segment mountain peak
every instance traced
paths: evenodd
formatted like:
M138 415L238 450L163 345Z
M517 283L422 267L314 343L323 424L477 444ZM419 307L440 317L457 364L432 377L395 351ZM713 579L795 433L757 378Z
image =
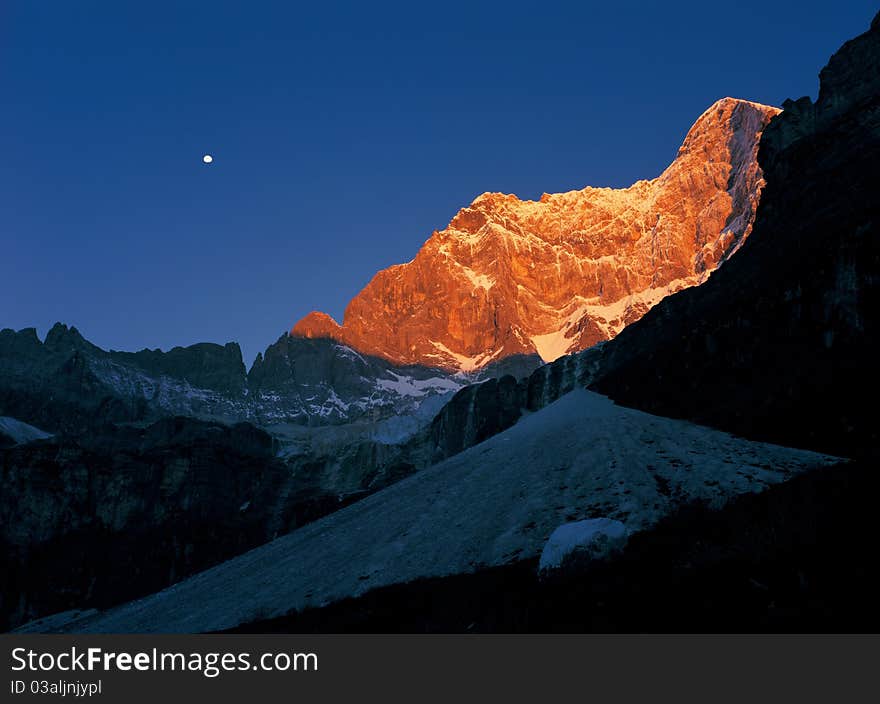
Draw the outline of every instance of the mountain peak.
M760 131L768 120L780 113L781 109L746 100L726 97L715 102L699 116L689 131L679 151L679 157L699 145L706 147L708 151L717 147L719 138L728 135L740 135L750 143L754 142L756 136L749 131L756 128ZM760 121L760 125L754 125L754 121Z
M47 347L54 348L77 349L85 345L90 345L75 326L68 326L60 322L56 322L48 332L45 338L44 343Z
M347 306L342 326L325 314L312 312L290 331L296 337L331 337L355 349L400 364L418 364L468 372L514 354L539 354L546 361L609 339L668 294L699 283L738 249L750 232L763 180L756 157L760 133L780 109L730 97L715 102L694 122L674 162L657 178L639 181L624 189L587 187L562 193L544 194L539 201L523 200L512 194L485 192L456 214L445 229L434 233L411 262L380 271Z
M318 338L325 338L338 339L341 335L342 328L332 317L325 313L318 311L312 311L304 317L294 326L290 332L292 336L302 337L311 339Z

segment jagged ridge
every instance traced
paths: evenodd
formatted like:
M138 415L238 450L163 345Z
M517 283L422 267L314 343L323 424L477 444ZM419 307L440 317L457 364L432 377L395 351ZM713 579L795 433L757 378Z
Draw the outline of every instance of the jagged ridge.
M523 201L512 195L485 192L455 216L447 228L433 234L411 262L382 270L347 306L342 327L326 314L313 312L294 326L292 336L336 339L358 350L402 364L417 364L469 371L514 354L539 354L546 362L612 337L668 294L699 283L740 247L750 231L763 180L756 156L761 131L779 109L725 97L703 113L690 130L674 161L659 177L624 189L592 188L542 196L539 201Z

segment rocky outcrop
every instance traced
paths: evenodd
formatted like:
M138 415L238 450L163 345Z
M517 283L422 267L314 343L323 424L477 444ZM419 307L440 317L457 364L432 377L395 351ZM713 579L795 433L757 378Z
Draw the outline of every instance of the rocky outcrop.
M411 262L381 271L348 305L342 326L324 313L312 313L295 325L291 335L303 338L332 338L362 352L398 363L436 366L455 371L471 371L508 356L539 354L546 362L612 337L668 294L699 283L740 247L749 234L763 181L755 156L760 133L778 109L727 97L710 107L691 128L674 162L657 178L621 190L594 188L542 196L539 201L522 201L512 195L485 193L455 216L447 228L433 234Z
M493 378L483 383L470 385L457 392L435 417L424 434L416 439L414 444L424 444L431 449L427 464L432 464L452 456L510 427L517 422L522 415L522 409L525 404L525 385L509 374L497 379Z
M576 388L587 386L595 374L598 351L603 347L602 343L585 352L564 356L549 364L542 365L529 375L518 377L507 375L481 383L468 385L461 389L439 411L426 430L415 436L408 446L425 446L431 448L428 464L438 462L513 426L527 412L539 410Z

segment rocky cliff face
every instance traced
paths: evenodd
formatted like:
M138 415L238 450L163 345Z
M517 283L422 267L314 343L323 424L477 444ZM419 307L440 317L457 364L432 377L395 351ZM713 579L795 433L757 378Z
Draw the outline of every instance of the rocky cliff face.
M48 333L42 342L33 328L18 331L0 330L0 412L49 430L79 433L106 422L129 422L176 414L234 417L234 400L243 395L246 378L240 350L234 342L225 346L204 343L185 348L177 347L165 353L152 349L134 353L106 351L87 341L76 328L58 323Z
M758 438L852 455L875 452L879 441L875 410L880 386L876 366L880 353L880 199L880 18L878 14L868 32L844 44L820 73L820 91L815 104L808 98L785 102L785 110L765 130L758 156L767 181L752 234L737 256L704 285L666 300L641 321L604 347L584 371L595 386L621 402L665 415L684 417Z
M247 374L237 344L199 344L163 352L155 349L131 353L103 350L84 339L77 329L57 323L41 343L34 328L18 331L0 330L0 415L7 415L51 431L61 430L76 434L106 422L148 422L175 414L227 422L247 421L265 427L285 422L311 426L377 420L398 414L415 412L426 399L452 392L486 374L513 370L526 375L540 362L536 357L511 358L475 374L455 377L441 370L414 366L398 367L385 360L362 354L329 339L311 340L284 335L259 356Z
M400 364L417 364L467 372L508 356L538 354L547 362L613 337L668 294L700 283L743 244L750 232L763 181L756 154L761 132L778 109L730 98L716 102L694 123L673 163L657 178L624 189L592 188L544 196L538 201L522 201L512 195L485 193L457 214L446 229L434 233L411 262L381 271L350 303L341 326L324 313L313 313L296 324L291 335L307 338L332 338L358 350Z
M877 453L876 399L880 396L880 378L875 372L880 346L880 173L880 14L868 32L845 44L821 71L819 100L786 101L783 112L764 129L758 158L766 180L752 233L738 254L704 284L668 297L612 340L541 367L518 385L517 395L524 409L537 410L578 386L593 387L621 403L666 416L686 418L753 438L854 456ZM469 387L458 392L457 407L474 417L490 417L509 392L492 394ZM465 428L465 414L454 414L452 404L440 414ZM507 414L502 429L517 421L517 414Z
M245 424L229 427L182 418L168 418L144 429L108 427L77 440L67 436L23 444L0 452L0 569L4 576L0 598L0 629L4 630L30 618L57 611L112 603L142 594L266 540L267 513L278 512L294 523L308 510L309 500L321 501L317 493L284 502L277 494L294 495L288 486L294 481L286 467L274 457L273 440L265 433Z

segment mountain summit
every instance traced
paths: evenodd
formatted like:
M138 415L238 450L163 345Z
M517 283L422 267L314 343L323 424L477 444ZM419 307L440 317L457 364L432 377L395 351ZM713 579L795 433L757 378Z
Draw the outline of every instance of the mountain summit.
M308 338L331 338L364 352L401 364L416 364L456 371L473 371L505 356L538 354L547 362L613 337L668 294L700 283L738 249L750 232L764 178L756 158L760 134L779 109L725 97L706 110L691 128L673 163L656 179L639 181L626 189L592 188L542 196L537 202L502 193L484 193L456 214L446 229L433 233L411 262L382 269L347 306L342 326L325 313L312 312L295 325L290 335Z

